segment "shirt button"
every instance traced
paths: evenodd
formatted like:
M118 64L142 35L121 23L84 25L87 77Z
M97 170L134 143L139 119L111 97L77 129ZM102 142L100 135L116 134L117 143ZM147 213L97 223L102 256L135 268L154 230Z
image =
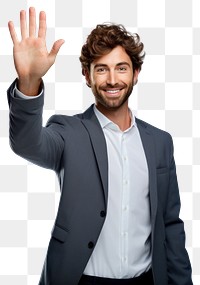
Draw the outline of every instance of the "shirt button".
M124 206L123 209L123 211L127 211L128 207L126 206Z
M103 209L100 213L100 214L101 217L105 217L106 215L106 213Z
M88 248L91 249L94 247L94 244L91 240L88 244Z

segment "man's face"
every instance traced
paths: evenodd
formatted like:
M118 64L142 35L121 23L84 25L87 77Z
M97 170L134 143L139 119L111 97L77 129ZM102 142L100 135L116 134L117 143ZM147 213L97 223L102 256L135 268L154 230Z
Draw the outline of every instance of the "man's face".
M91 87L93 93L95 97L97 106L105 109L115 110L119 108L126 102L128 98L131 94L134 84L137 81L138 73L137 69L133 75L133 69L131 59L125 51L121 46L117 46L117 47L107 54L95 60L91 63L90 70L90 74L86 75L87 82Z

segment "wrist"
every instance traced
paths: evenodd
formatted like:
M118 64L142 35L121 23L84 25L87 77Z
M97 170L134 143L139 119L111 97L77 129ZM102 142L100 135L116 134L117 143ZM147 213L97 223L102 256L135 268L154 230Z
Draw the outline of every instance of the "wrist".
M27 96L37 96L40 92L40 90L42 81L41 77L40 79L31 79L31 80L27 78L18 78L17 85L18 90Z

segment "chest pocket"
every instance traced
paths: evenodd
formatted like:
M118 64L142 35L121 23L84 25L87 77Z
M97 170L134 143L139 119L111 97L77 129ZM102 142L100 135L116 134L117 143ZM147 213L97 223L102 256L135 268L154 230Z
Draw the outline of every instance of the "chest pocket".
M66 241L68 234L68 232L60 227L56 225L55 225L52 231L52 237L61 242L62 243L64 243Z
M169 168L158 168L156 169L157 179L157 188L158 198L158 202L161 206L163 211L163 214L166 207L168 194L169 184Z

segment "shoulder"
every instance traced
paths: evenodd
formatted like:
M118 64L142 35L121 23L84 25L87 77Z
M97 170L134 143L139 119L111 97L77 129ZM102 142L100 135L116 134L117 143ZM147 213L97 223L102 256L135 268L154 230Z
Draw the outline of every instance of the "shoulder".
M54 115L53 115L49 118L47 122L46 127L48 127L52 125L59 125L64 127L68 126L72 125L71 126L75 125L80 124L81 119L82 118L76 115L72 116L70 115L56 114Z
M89 121L94 114L93 109L93 105L91 105L87 110L82 113L78 113L73 115L68 115L58 114L51 116L47 123L47 125L53 123L58 123L66 125L69 124L75 124L80 123L82 120L89 119Z
M147 122L140 119L136 118L136 121L138 128L144 128L146 131L147 132L155 137L155 139L159 141L161 140L172 143L172 138L171 134L166 131L152 125L148 123Z
M86 121L84 120L94 121L94 117L95 117L93 109L93 105L91 105L87 110L82 113L80 113L72 115L68 115L58 114L51 116L47 123L47 127L50 124L60 124L64 126L70 125L72 126L76 126L81 124L82 126L81 122Z

